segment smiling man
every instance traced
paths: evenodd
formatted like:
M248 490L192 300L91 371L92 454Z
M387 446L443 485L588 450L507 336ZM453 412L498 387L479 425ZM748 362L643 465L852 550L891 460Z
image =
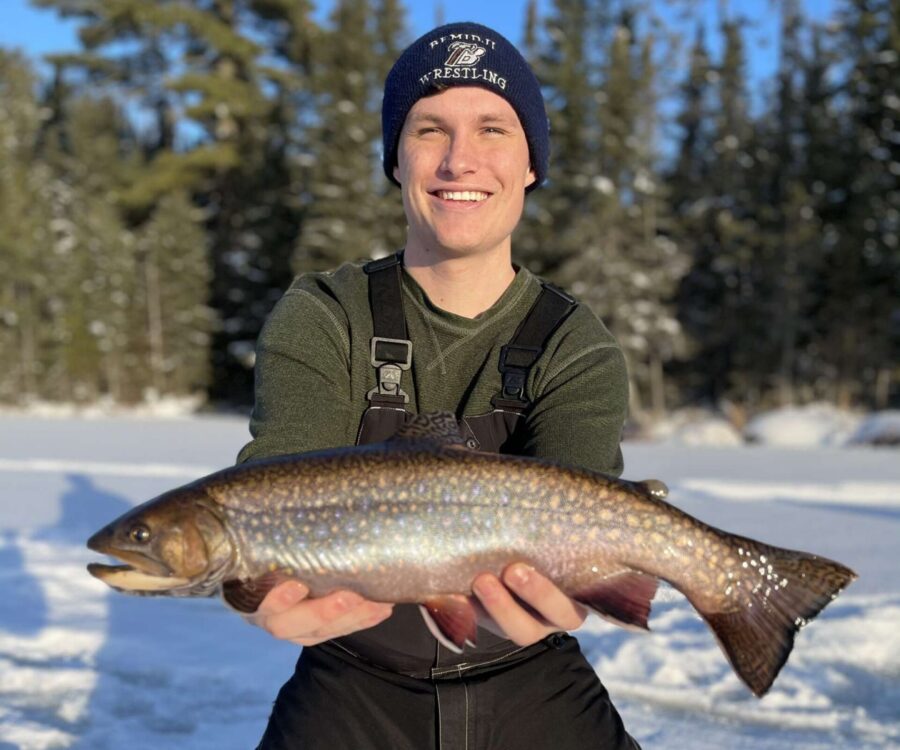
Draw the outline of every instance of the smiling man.
M413 43L396 62L385 84L382 115L385 174L400 186L408 227L405 248L392 257L297 278L270 316L257 347L256 402L250 428L254 438L241 452L240 460L388 439L415 413L454 411L470 448L543 457L616 475L623 469L619 441L627 400L627 379L622 352L603 325L583 304L513 264L511 235L522 215L526 193L543 183L549 159L549 128L539 84L519 52L497 32L470 22L441 26ZM301 582L284 583L271 591L252 620L273 635L304 646L294 674L279 693L260 750L310 749L545 748L635 748L606 692L570 635L584 620L585 610L526 564L514 564L499 579L486 573L473 580L473 592L492 622L491 630L479 629L477 646L460 654L432 635L434 628L415 606L369 602L348 591L310 600Z

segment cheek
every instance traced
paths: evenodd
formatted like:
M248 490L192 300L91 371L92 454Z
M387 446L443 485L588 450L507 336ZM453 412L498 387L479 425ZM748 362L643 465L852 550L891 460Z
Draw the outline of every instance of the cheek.
M161 540L160 547L160 558L179 575L186 576L198 575L206 569L208 561L205 542L196 527L192 524L187 524L180 529L174 529Z

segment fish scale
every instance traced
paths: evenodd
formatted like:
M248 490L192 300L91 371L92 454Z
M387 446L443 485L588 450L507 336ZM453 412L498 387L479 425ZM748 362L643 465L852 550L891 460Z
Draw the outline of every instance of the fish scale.
M221 593L231 607L251 613L276 583L292 578L304 582L313 597L347 588L375 601L419 603L430 629L448 647L460 650L475 642L481 611L470 594L472 580L483 571L499 575L512 562L527 562L552 580L566 594L620 625L645 629L659 579L681 591L713 630L737 673L757 696L766 692L790 653L796 633L857 576L843 565L811 554L778 548L706 525L664 501L665 487L657 481L633 482L531 458L482 453L466 449L453 414L420 415L387 443L269 459L226 469L165 494L133 510L95 534L88 543L91 549L120 557L126 566L90 565L91 573L127 593L197 596Z

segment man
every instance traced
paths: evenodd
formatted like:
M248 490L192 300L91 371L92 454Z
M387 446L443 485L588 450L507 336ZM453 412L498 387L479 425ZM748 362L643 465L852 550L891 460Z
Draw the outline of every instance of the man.
M628 396L623 353L590 310L511 263L511 235L521 217L526 193L544 181L548 162L549 129L539 85L520 53L498 33L471 22L442 26L419 39L400 57L386 80L382 112L385 173L400 186L409 229L403 253L362 266L350 263L333 272L298 277L273 312L258 343L256 402L250 428L255 439L242 450L239 460L387 439L412 413L454 411L470 447L539 456L618 475L622 467L619 439ZM581 625L586 612L535 570L516 563L498 578L484 573L473 582L473 592L508 639L480 629L477 648L457 656L434 640L415 607L369 602L348 591L308 601L302 583L285 583L271 591L252 620L275 636L304 646L295 674L280 692L260 748L409 748L636 748L575 639L561 633Z

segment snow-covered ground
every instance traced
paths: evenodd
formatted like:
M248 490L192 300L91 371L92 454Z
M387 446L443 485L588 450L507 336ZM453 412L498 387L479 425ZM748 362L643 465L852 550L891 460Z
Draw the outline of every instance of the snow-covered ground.
M249 626L217 601L131 598L116 594L86 574L83 566L96 556L82 546L88 534L135 503L231 462L246 436L246 421L235 417L148 418L59 416L52 418L8 414L0 416L0 750L67 748L83 750L225 750L255 747L278 687L290 674L298 651ZM579 637L634 734L646 749L679 750L684 747L747 750L900 747L900 451L888 448L828 448L717 447L671 443L625 445L628 478L660 477L671 486L670 501L710 523L776 544L806 549L850 564L862 577L798 637L794 652L770 694L759 702L736 680L708 630L679 594L664 589L655 602L651 634L632 634L592 618Z

